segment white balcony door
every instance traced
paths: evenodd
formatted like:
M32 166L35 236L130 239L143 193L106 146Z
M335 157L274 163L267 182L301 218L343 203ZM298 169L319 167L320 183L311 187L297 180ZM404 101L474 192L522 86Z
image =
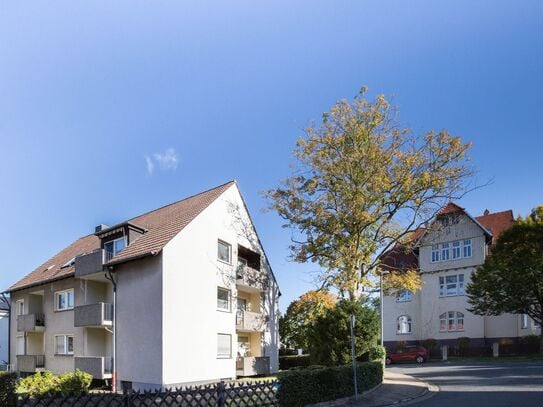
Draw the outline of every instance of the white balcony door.
M247 336L239 336L238 334L238 357L246 357L250 355L250 348L249 337Z

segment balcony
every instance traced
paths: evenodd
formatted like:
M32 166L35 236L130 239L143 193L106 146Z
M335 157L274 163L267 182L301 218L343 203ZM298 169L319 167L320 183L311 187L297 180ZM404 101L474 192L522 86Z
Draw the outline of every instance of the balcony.
M270 375L270 362L269 357L253 357L249 356L247 357L241 357L237 358L236 365L236 372L238 376L249 376Z
M101 249L94 250L95 251L82 255L75 257L75 277L78 278L101 272L103 272L103 266L107 261L108 257L105 250Z
M17 370L20 372L29 372L33 373L40 370L45 368L45 355L17 355Z
M79 327L93 327L112 326L113 316L113 304L100 302L98 303L79 306L76 306L74 310L74 326Z
M236 285L237 285L249 290L266 291L268 287L268 279L266 273L260 270L257 270L251 267L243 265L239 265L236 271Z
M45 327L45 321L44 314L40 313L36 313L32 314L20 315L17 318L17 332L40 332L44 331Z
M236 316L236 329L240 331L253 332L261 332L265 330L266 322L266 317L262 314L253 312L238 310Z
M112 377L112 372L113 360L111 357L101 356L86 356L84 357L75 357L75 369L79 369L88 373L92 375L94 379L108 379Z

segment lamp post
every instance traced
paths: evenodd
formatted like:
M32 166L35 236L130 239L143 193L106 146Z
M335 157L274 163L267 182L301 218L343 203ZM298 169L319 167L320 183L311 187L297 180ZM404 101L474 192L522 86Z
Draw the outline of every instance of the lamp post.
M355 316L354 314L351 314L350 319L351 344L352 361L353 365L353 376L354 386L355 396L355 400L358 400L357 377L356 355L355 354L355 343L354 330L356 321Z
M384 344L384 303L383 282L383 275L388 274L388 272L382 271L380 274L380 283L379 287L380 293L380 329L381 333L380 338L380 343L382 347Z

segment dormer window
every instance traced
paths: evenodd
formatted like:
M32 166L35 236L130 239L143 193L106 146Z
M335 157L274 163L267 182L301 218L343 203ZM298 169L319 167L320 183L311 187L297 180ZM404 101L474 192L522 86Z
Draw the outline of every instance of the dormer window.
M107 255L108 259L116 255L122 250L126 247L126 241L124 237L121 237L104 243L104 248L106 252L106 257Z

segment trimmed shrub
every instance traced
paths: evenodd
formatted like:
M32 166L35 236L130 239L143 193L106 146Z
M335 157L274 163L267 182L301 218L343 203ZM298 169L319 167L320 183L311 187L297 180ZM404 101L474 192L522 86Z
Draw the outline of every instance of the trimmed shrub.
M10 407L12 406L16 406L16 395L17 377L15 373L7 372L0 372L0 406L6 406Z
M308 367L310 364L310 355L294 355L290 356L279 356L279 366L280 370L288 370L292 368L299 367Z
M58 378L49 371L42 372L44 373L38 372L26 377L20 380L17 387L17 393L24 393L29 395L32 397L41 396L49 394L54 394L59 392L58 383Z
M353 375L352 364L335 367L312 367L304 369L295 369L277 374L280 384L277 396L281 406L290 407L299 407L326 401L334 400L354 395ZM382 382L383 374L383 364L378 362L357 363L357 381L359 393L367 390Z
M461 337L457 339L457 344L459 353L462 357L468 355L470 347L470 338L468 337Z
M369 355L370 361L384 361L386 357L386 350L384 346L378 345L376 345L371 348L370 347Z
M84 394L88 393L92 380L92 375L91 375L78 369L75 372L65 373L59 376L58 377L58 387L59 391L63 394L70 395L77 395Z

